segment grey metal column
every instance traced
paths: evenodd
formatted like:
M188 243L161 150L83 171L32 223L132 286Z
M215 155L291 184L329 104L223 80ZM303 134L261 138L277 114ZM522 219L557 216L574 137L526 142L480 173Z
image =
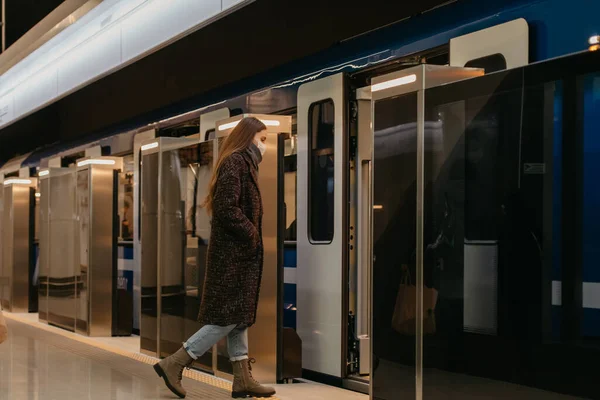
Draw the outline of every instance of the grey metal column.
M78 236L79 227L76 217L76 172L74 168L54 168L40 172L42 217L45 213L47 221L42 220L40 246L40 306L44 304L42 296L46 291L46 308L40 308L40 320L43 312L47 311L47 322L71 331L75 331L77 300L76 296L79 271L78 249L79 245Z
M116 288L116 269L115 212L114 206L115 196L115 171L122 170L122 162L120 158L101 157L93 159L85 159L78 162L77 175L77 192L78 216L80 223L81 289L78 294L77 327L78 332L91 336L112 336L114 326L113 322L114 292Z
M3 192L3 201L4 205L3 216L4 230L2 240L3 244L2 281L4 285L2 289L2 307L11 312L27 312L37 310L37 304L31 304L29 299L31 263L30 256L31 245L30 228L30 218L33 194L33 190L37 185L37 180L33 178L10 178L4 180Z

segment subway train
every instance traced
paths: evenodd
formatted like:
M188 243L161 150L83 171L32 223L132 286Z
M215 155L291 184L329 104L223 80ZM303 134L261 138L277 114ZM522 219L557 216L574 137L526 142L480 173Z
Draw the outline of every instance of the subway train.
M548 0L524 7L506 7L490 17L471 12L453 27L447 20L421 38L390 26L349 47L338 64L318 65L308 73L276 81L261 82L261 88L214 99L191 110L89 142L54 145L8 161L1 169L0 225L3 308L16 312L38 312L41 321L90 336L140 335L141 353L164 358L200 327L196 321L201 299L210 221L201 206L221 142L242 117L255 115L268 126L267 152L259 176L264 205L265 266L257 322L250 332L250 347L258 361L255 376L265 382L313 380L370 394L375 399L437 397L532 390L530 398L550 392L597 399L594 366L600 340L600 275L595 265L599 194L594 180L598 169L597 117L600 105L600 53L587 16L560 39L553 35L563 28L557 14L573 17L564 2ZM226 378L231 374L224 342L196 362L195 368ZM581 0L575 8L596 15L600 7ZM388 38L403 32L411 41ZM440 14L432 12L429 22L440 22Z

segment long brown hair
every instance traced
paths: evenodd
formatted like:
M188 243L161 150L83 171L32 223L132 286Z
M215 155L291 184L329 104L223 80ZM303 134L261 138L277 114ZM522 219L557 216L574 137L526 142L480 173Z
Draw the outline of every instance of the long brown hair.
M203 204L206 209L208 214L211 215L213 210L213 199L217 181L223 161L236 152L241 152L246 150L252 143L256 134L266 129L266 125L258 119L254 117L247 117L242 119L226 138L220 147L217 162L210 181L209 186L208 194Z

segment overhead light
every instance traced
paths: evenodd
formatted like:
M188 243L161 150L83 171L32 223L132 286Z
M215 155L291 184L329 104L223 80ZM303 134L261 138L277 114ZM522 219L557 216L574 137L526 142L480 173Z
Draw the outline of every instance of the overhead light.
M38 176L41 177L49 175L50 171L48 170L43 170L39 172Z
M381 210L383 209L383 205L374 205L373 208L375 210Z
M7 186L13 184L21 184L28 185L32 183L33 182L29 179L9 179L4 181L4 185Z
M105 159L86 159L88 160L84 160L77 163L77 166L80 167L88 165L114 165L116 164L115 160Z
M416 82L417 78L416 74L412 74L406 76L379 83L372 85L371 90L373 92L375 92L391 88L408 84Z
M41 193L36 193L35 196L36 198L40 198L41 197Z
M158 142L154 142L144 145L141 146L141 150L144 151L145 151L156 148L160 145L159 144Z
M267 126L280 126L280 121L276 120L260 120Z
M233 122L227 123L219 126L219 131L222 131L230 129L236 127L239 122L240 121L235 121Z
M600 35L594 35L589 38L589 43L591 46L595 45L599 45L600 43Z
M239 124L240 120L239 120L220 125L218 128L219 131L223 131L231 129L235 127ZM261 120L263 119L259 120L266 126L270 126L275 127L280 126L280 121L276 120Z

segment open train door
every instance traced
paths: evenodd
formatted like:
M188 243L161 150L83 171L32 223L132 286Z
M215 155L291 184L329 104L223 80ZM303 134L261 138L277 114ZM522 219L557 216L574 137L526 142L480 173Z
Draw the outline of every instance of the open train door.
M298 90L297 224L297 330L303 344L302 353L304 376L311 379L337 384L341 384L346 375L347 358L348 280L349 214L348 209L348 141L346 87L344 74L337 74L302 85Z

